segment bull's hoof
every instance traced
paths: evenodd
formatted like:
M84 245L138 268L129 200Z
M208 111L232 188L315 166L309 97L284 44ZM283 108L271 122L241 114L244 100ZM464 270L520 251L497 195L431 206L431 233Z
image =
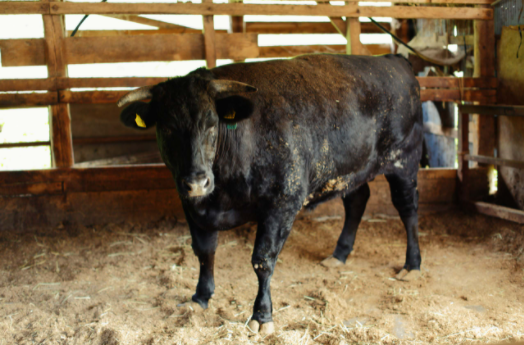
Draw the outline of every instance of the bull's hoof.
M421 275L421 271L419 270L413 270L409 271L403 268L395 277L397 280L406 281L414 281L420 279Z
M343 266L344 264L339 260L332 256L330 256L322 261L320 264L325 267L331 268Z
M186 309L187 313L188 312L198 313L196 314L202 313L205 309L198 303L193 301L190 301L176 305L180 308Z
M250 320L250 321L247 326L250 331L254 333L258 333L263 336L266 336L271 334L275 332L275 329L274 322L269 322L261 324L258 321L254 320Z

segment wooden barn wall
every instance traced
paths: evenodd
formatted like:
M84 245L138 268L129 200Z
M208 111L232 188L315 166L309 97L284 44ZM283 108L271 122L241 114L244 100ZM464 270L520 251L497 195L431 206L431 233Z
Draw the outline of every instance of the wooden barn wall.
M499 82L499 89L497 93L499 104L524 105L524 44L521 45L522 39L516 26L503 27L498 45L498 61L497 65ZM501 158L515 160L524 161L524 118L507 117L501 116L498 121L498 148ZM499 200L505 205L524 209L524 169L520 169L508 167L499 167ZM524 25L520 29L524 31Z
M158 149L155 140L132 142L128 140L149 135L154 137L155 133L155 128L147 130L139 131L123 126L119 119L121 110L114 104L70 104L73 141L74 162L78 163L122 156L135 155L144 153L157 152ZM117 140L112 142L96 143L97 139L109 138L110 137ZM127 141L118 141L119 138L126 138ZM91 139L86 141L87 138Z
M161 165L135 167L132 173L126 173L127 167L79 169L56 171L43 171L34 173L28 178L28 172L21 172L18 177L0 172L0 228L5 231L20 231L57 226L61 223L90 225L129 221L154 221L167 216L183 217L181 204L168 169ZM455 169L426 169L419 172L420 214L441 211L455 206L457 187L457 174ZM370 185L372 194L366 210L368 214L379 213L397 216L390 199L389 185L383 176L378 176ZM316 212L326 215L339 214L341 211L339 199L320 205Z

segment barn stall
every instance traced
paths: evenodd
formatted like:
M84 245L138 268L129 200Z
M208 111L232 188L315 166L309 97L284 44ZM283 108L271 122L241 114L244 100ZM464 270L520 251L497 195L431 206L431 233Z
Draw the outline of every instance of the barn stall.
M3 29L1 42L0 106L3 110L0 155L7 162L0 173L1 278L2 343L129 344L273 343L277 344L424 343L483 343L524 339L523 211L522 158L524 60L519 37L524 24L519 1L461 0L432 1L418 0L391 3L359 2L319 2L141 3L95 3L48 1L0 2L1 19L15 22L25 15L43 27L42 34L23 37ZM421 87L424 115L424 155L418 177L422 275L415 281L395 280L405 254L405 231L390 198L389 186L382 175L370 183L371 194L353 252L345 266L329 269L318 264L332 252L344 221L344 209L339 199L325 203L312 212L300 212L278 262L272 282L275 334L264 337L247 329L258 285L250 263L257 224L248 224L220 234L216 265L216 291L207 311L194 310L187 304L196 286L199 264L191 249L191 239L172 177L159 157L154 131L136 132L121 126L116 101L131 89L164 81L188 65L213 67L226 63L290 57L307 53L376 55L401 52L411 61ZM36 140L8 135L15 128L30 124L25 111L48 111L48 137ZM39 78L16 75L30 66L47 69ZM27 165L48 154L50 167ZM85 26L101 17L113 24ZM118 70L124 63L135 63L133 72ZM170 61L150 72L145 64ZM47 148L27 156L22 149ZM75 28L85 14L91 15L82 26ZM140 26L121 28L116 22ZM400 41L417 50L413 55Z

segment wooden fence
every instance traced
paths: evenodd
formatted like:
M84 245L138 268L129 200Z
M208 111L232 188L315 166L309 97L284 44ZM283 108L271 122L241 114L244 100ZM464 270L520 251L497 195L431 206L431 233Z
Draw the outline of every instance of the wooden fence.
M363 45L360 41L360 33L379 33L378 29L370 23L360 23L359 17L426 18L474 20L476 33L465 40L475 46L476 65L481 67L473 78L431 77L419 78L422 99L440 101L472 101L487 105L495 102L497 83L493 70L494 60L493 13L488 0L399 0L389 7L359 6L356 0L347 1L344 6L334 6L319 0L317 5L285 4L252 4L236 3L216 4L206 0L202 4L182 3L79 3L44 0L31 2L0 1L0 14L39 14L43 16L45 38L39 39L16 39L0 40L1 66L47 66L48 79L0 79L0 108L43 106L50 106L50 143L0 144L0 148L47 144L51 145L53 167L62 169L52 171L0 172L0 207L4 213L0 220L10 218L13 225L17 223L6 206L19 196L67 195L64 179L78 181L72 185L84 187L74 193L97 193L116 182L110 176L116 176L120 179L136 181L147 171L160 169L166 175L165 167L140 167L95 169L92 176L74 167L69 104L115 103L126 91L103 90L89 91L71 91L78 88L137 87L161 82L166 78L68 78L66 64L106 63L152 61L206 60L208 68L214 67L217 59L231 59L237 61L253 58L288 57L306 53L330 52L369 55L390 53L389 45ZM67 14L98 14L157 27L159 30L137 30L81 31L73 38L65 30L63 17ZM258 45L258 35L269 33L339 33L347 39L346 45L276 46L264 47ZM204 28L203 32L178 25L142 17L138 14L202 14ZM243 22L243 15L281 15L329 17L331 23ZM228 32L214 29L214 15L231 15L231 28ZM122 183L123 189L134 192L138 189L135 183ZM447 193L447 199L439 199L438 203L452 202L454 193ZM54 203L54 209L73 207L65 203ZM462 43L464 38L449 37L451 43ZM93 142L107 142L110 138L92 138ZM151 140L150 135L129 140ZM449 171L443 175L449 183ZM440 179L428 179L430 184ZM455 184L447 186L454 191Z

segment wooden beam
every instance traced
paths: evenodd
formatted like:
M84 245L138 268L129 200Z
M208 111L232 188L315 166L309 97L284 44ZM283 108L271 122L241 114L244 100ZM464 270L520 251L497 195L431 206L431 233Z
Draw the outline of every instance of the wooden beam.
M246 32L250 33L269 34L306 34L337 33L341 33L334 27L333 23L313 22L245 22ZM382 34L383 32L373 24L369 22L362 22L361 25L362 29L362 33L377 33ZM386 29L390 30L390 23L385 23L381 23Z
M217 57L215 41L214 19L213 15L202 15L203 23L204 46L206 65L208 69L216 67L216 61ZM203 0L203 4L212 4L212 0Z
M346 38L347 32L347 28L346 21L341 17L329 17L331 23L337 32Z
M492 115L511 116L524 117L524 106L517 106L495 105L458 105L461 112L469 113L473 113L481 115Z
M0 108L10 108L23 106L24 107L46 106L58 103L58 94L55 92L47 92L45 93L8 93L0 94Z
M495 77L495 52L496 48L495 37L494 21L482 21L476 20L474 23L474 38L475 42L474 47L474 77ZM484 117L475 117L478 124L478 147L478 155L493 156L496 145L495 140L496 136L494 122L494 118ZM493 104L497 102L495 101L478 101L482 104ZM481 5L481 8L490 7L487 5Z
M114 143L133 142L156 141L156 135L131 135L127 136L123 136L101 137L77 137L73 138L74 145L82 145L105 144Z
M493 19L493 10L488 8L442 7L435 7L423 6L418 7L404 6L378 7L368 6L356 7L352 5L340 6L291 5L257 4L224 4L206 3L200 4L178 3L167 4L159 3L75 3L69 2L67 3L53 4L50 8L51 14L179 14L210 15L276 15L321 16L336 17L340 16L351 17L390 17L406 19L412 18L443 19L465 19L488 20Z
M497 205L484 202L474 202L469 204L471 208L472 207L479 213L494 217L503 219L521 224L524 224L524 211L519 210Z
M73 153L71 127L71 121L69 109L69 105L65 104L50 105L50 114L49 118L50 124L51 149L53 166L58 167L68 167L72 166L74 162ZM64 21L64 16L58 15L44 15L43 17L45 40L45 53L49 78L67 77L67 67L63 52L63 42L65 26ZM55 0L45 0L52 6L55 4ZM53 90L59 90L55 84Z
M351 54L356 55L365 55L362 46L360 39L361 29L360 22L358 18L347 18L348 25L347 26L347 37L348 41L347 45L350 46Z
M419 80L420 87L429 88L498 88L498 79L493 77L494 78L467 78L445 77L417 77L418 82Z
M313 45L309 46L279 46L259 47L260 55L258 56L262 58L279 57L291 57L304 54L315 53L346 53L346 45ZM364 45L370 50L373 55L379 55L391 53L390 46L385 44L379 44L375 45Z
M469 166L469 162L465 158L469 153L469 114L459 112L458 121L458 150L457 154L458 158L458 177L460 181L459 194L459 198L462 200L467 200L469 196L468 185L468 178L470 171Z
M476 90L465 90L461 91L460 89L420 89L420 96L422 101L426 101L430 100L435 101L471 101L486 102L488 103L496 98L496 90L492 89Z
M162 21L147 18L136 15L124 15L120 14L116 15L107 14L102 16L104 16L125 21L127 21L141 24L155 27L163 29L187 30L192 30L190 28L183 26Z
M68 7L62 7L56 6L50 7L47 3L39 2L11 1L4 1L0 3L0 13L7 14L48 14L60 11L56 14L82 14L86 13L97 14L101 11L107 14L126 14L124 13L136 14L204 14L199 8L203 8L211 12L215 10L213 7L204 7L202 6L196 7L197 4L190 4L195 7L187 9L175 3L171 4L132 4L122 3L123 7L127 5L140 5L126 11L110 6L102 6L102 9L90 10L93 7L86 7L84 3L80 3L82 9L76 9L72 10ZM495 2L492 0L397 0L393 3L414 4L482 4L489 5ZM235 15L252 14L266 14L273 15L278 13L268 12L267 6L276 6L274 5L258 5L259 9L255 13L235 13ZM382 0L360 0L364 2L374 2ZM175 9L165 10L170 6L179 6ZM222 14L231 15L231 13L206 13L209 14ZM285 14L294 14L289 9ZM358 2L358 0L350 0L347 2ZM235 8L236 12L241 12L241 9ZM152 5L164 5L160 6L147 7ZM294 5L287 5L289 7L298 7ZM256 5L247 5L250 6L258 6ZM303 5L297 5L303 7Z
M0 40L1 62L2 66L6 67L27 66L46 65L45 48L45 39L7 39L5 40Z
M57 80L51 79L0 79L0 92L11 91L20 91L51 90L55 84L61 89L78 88L132 87L138 87L157 84L165 81L169 78L161 77L119 77L115 78L57 78ZM458 89L461 87L465 89L480 88L493 89L497 87L498 82L496 78L466 78L444 77L417 77L418 82L422 88L442 88L447 89L451 88ZM461 109L466 109L463 111L471 113L475 111L479 114L515 116L524 116L524 106L482 106L460 105ZM344 45L338 46L324 46L326 51L333 49L343 51ZM305 46L309 48L314 46Z
M469 154L465 156L465 160L469 161L473 161L490 165L503 166L511 167L515 168L524 169L524 161L521 161L506 159L492 157L481 155L469 155Z
M36 142L29 142L9 143L0 143L0 149L2 148L6 148L25 147L44 146L48 146L50 145L50 141L40 141Z

